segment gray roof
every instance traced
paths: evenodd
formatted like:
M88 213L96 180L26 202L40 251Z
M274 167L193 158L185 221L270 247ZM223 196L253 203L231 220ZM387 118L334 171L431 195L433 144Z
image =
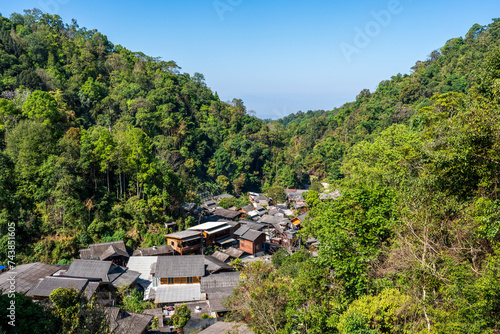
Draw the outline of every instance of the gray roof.
M113 242L102 243L96 244L92 244L86 249L80 249L80 255L81 259L92 260L105 260L111 257L120 256L129 257L127 250L123 241L115 241Z
M103 282L109 282L108 274L111 268L112 262L108 261L87 260L83 260L75 259L71 264L65 275L66 276L81 278L85 278L95 280L99 280L99 279Z
M38 282L38 279L48 276L52 275L60 270L60 266L44 264L44 263L38 262L34 263L19 265L12 270L0 274L0 288L5 294L10 288L10 282L8 281L15 271L16 275L16 283L15 287L17 292L25 294L27 292L32 288L32 286Z
M116 287L124 286L129 287L140 277L141 273L129 269L124 267L117 266L113 266L110 271L108 275L109 280L112 285Z
M214 215L232 220L233 219L241 215L242 213L238 211L233 210L229 210L221 208L217 208L213 213Z
M239 228L239 229L234 232L234 235L239 236L243 235L245 233L251 228L246 225L244 225Z
M228 288L233 288L237 286L242 279L240 277L241 272L222 272L220 273L215 273L205 277L201 277L201 291L205 294L209 289Z
M178 277L200 277L205 275L205 260L203 255L189 255L185 256L159 256L156 265L155 273L155 277L161 278Z
M243 234L239 236L239 238L251 241L253 242L257 240L260 236L264 234L263 232L258 231L250 229Z
M48 298L53 291L58 288L62 288L66 289L73 288L79 292L82 292L88 283L88 279L67 278L63 277L59 277L47 276L46 278L40 279L38 283L33 286L25 295L29 297L40 298Z
M184 302L197 301L201 300L201 293L200 284L183 284L179 285L161 285L156 288L155 303L171 303Z
M229 247L228 249L224 250L224 253L228 254L233 258L239 258L245 253L242 250L234 248L235 247Z
M217 251L213 253L212 256L223 262L226 262L230 257L231 256L227 254L220 251Z
M105 313L107 321L110 325L110 331L115 334L141 334L145 332L148 325L154 317L151 315L135 313L122 310L116 307L105 308Z
M265 223L273 224L274 223L278 223L287 220L287 219L283 217L267 215L263 215L259 220L260 222Z
M233 270L234 268L230 265L212 256L205 256L205 260L206 270L210 272L215 272L221 270Z
M213 325L198 333L199 334L224 334L228 333L241 334L252 334L253 332L249 329L247 325L238 323L218 321Z
M201 238L201 233L200 231L188 230L178 232L169 234L164 237L170 237L180 239L192 238L193 237L200 236Z
M226 287L223 288L206 289L205 293L209 302L211 311L214 312L219 312L230 311L230 309L224 305L227 298L233 294L234 287Z
M163 246L155 246L147 248L138 249L133 252L133 256L155 256L172 254L174 252L173 248L169 245L165 245Z
M250 205L246 205L240 208L242 209L242 210L248 213L249 212L254 210L254 209L253 205L249 204Z
M250 222L245 225L251 229L256 230L260 231L268 227L268 225L263 223L255 222Z

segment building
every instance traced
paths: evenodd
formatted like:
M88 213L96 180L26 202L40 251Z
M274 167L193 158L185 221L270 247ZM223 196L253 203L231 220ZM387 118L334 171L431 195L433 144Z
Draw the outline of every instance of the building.
M205 257L202 255L193 255L191 256L168 256L158 257L155 268L155 274L153 284L155 288L155 302L158 304L170 304L197 301L202 300L200 280L205 274Z
M264 232L259 231L251 229L246 226L239 229L235 234L239 241L239 249L247 253L254 255L259 252L263 251L263 244L266 240L266 236Z
M205 276L205 258L202 254L182 257L177 256L169 257L158 257L155 270L155 278L157 286L164 285L187 284L199 284L201 277Z
M96 291L98 285L92 284L88 284L90 283L88 279L80 278L76 278L56 276L48 276L44 278L39 280L26 294L27 297L38 299L48 299L53 291L59 288L67 289L72 288L81 293L86 292L86 296L90 299Z
M168 245L172 247L176 252L182 255L186 254L195 253L200 251L202 247L202 232L194 230L187 230L178 232L166 235L165 236Z
M95 244L90 245L88 249L79 249L81 260L89 260L112 261L118 265L124 265L128 262L129 255L125 245L123 241L114 241L116 242L111 242Z
M174 253L174 249L169 245L165 245L163 246L154 246L147 248L143 248L135 250L132 255L135 256L156 256L169 255L173 255Z
M61 266L57 265L50 265L39 262L15 266L11 271L8 271L0 274L0 289L3 294L8 293L11 287L11 283L10 279L12 272L16 272L15 291L19 293L26 294L38 280L52 275L61 270Z
M226 238L229 238L231 234L231 226L225 222L208 222L189 228L188 227L188 231L194 231L201 232L204 237L205 245L209 246L215 244L216 242Z
M243 215L245 215L242 212L233 210L229 210L221 208L217 208L213 213L213 215L217 218L221 220L233 220L242 216Z
M123 310L117 307L109 307L105 309L105 313L106 319L110 327L110 332L117 334L146 334L147 330L147 327L153 319L153 315L143 314L136 313Z

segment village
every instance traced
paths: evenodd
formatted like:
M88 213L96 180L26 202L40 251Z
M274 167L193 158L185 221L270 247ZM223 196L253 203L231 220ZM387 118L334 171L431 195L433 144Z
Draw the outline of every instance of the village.
M94 298L105 308L106 317L113 333L141 334L165 333L174 332L174 327L168 324L168 320L175 312L176 305L186 304L191 311L191 318L185 329L184 333L220 333L226 330L235 330L240 333L252 333L245 325L222 322L229 311L224 302L241 280L238 268L251 261L270 261L270 256L278 249L286 247L291 254L301 246L313 251L319 242L313 238L302 241L297 234L307 216L308 209L302 194L308 190L286 189L286 203L278 204L262 194L252 192L248 194L251 204L241 207L222 208L217 205L222 199L234 197L228 194L223 194L206 201L199 208L193 203L185 203L183 207L187 215L195 217L200 224L178 232L176 222L164 223L171 233L164 236L164 244L142 249L128 250L123 241L118 241L95 244L79 251L81 259L75 259L68 265L58 265L34 263L20 265L12 270L16 275L16 291L36 300L47 300L54 290L60 288L74 288L89 299ZM115 295L119 288L140 291L145 301L153 301L157 308L146 310L141 314L126 311L116 307ZM4 271L0 276L0 288L5 294L9 288L9 271ZM337 192L322 194L323 198L334 198L341 195ZM155 329L150 329L154 318L157 324Z

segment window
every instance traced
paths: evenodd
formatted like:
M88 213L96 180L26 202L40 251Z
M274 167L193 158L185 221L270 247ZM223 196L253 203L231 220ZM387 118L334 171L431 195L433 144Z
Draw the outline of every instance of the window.
M187 280L187 284L192 284L193 282L193 278L192 277L188 277Z
M168 284L174 284L174 278L170 277L169 276L167 283Z
M172 240L171 242L171 246L174 246L174 242Z
M256 249L259 250L260 249L260 245L256 245Z

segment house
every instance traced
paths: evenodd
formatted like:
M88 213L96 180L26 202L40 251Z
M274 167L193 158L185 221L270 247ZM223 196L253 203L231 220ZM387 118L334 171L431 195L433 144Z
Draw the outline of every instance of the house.
M202 207L210 212L214 211L217 207L217 203L215 201L211 200L207 201L202 204Z
M4 294L9 293L11 288L11 279L12 273L16 273L15 278L15 291L19 293L25 294L37 283L39 279L52 275L61 270L61 265L50 265L39 262L15 266L11 271L7 271L0 274L0 291Z
M223 262L227 262L230 258L230 255L220 251L217 251L212 254L213 257Z
M234 268L230 265L222 261L215 257L211 256L205 256L205 270L211 274L214 273L224 271L234 271Z
M155 275L154 280L156 280L157 285L195 284L199 284L202 276L205 276L205 257L202 255L192 255L183 257L177 256L169 257L161 256L163 257L158 257L155 268Z
M264 232L259 231L251 229L247 227L242 227L235 233L239 241L239 249L247 253L254 255L259 252L263 251L263 244L266 240L266 236Z
M234 196L226 193L227 194L222 194L214 197L214 199L218 204L222 199L227 198L234 198Z
M324 200L333 199L333 200L337 199L342 196L342 195L339 190L336 190L336 191L328 193L322 193L319 198L322 200Z
M233 220L242 216L244 214L241 212L233 210L229 210L221 208L217 208L212 214L220 219L222 219Z
M244 334L251 334L253 333L246 324L231 322L218 321L213 325L209 327L198 333L199 334L221 334L225 333Z
M169 245L165 245L163 246L154 246L147 248L143 248L135 250L132 255L135 256L156 256L169 255L173 255L174 253L174 249Z
M168 245L172 247L175 251L181 255L186 254L198 252L202 246L202 232L193 230L186 230L184 231L178 232L166 235L165 236Z
M139 278L138 276L137 282L142 288L144 291L144 300L150 300L150 295L151 289L153 286L153 278L157 260L159 256L131 256L127 265L129 270L135 271L139 273Z
M205 244L208 246L212 245L218 241L226 238L230 237L231 233L231 226L224 222L208 222L188 228L188 231L195 231L203 233Z
M296 226L299 226L304 222L307 215L307 213L304 213L291 220L292 224Z
M155 290L155 302L158 304L168 304L197 301L202 299L200 284L201 277L205 276L205 257L202 255L193 255L191 256L166 256L158 257L155 268L155 276L153 281L153 285Z
M146 334L147 330L147 327L153 319L153 315L143 314L136 313L123 310L117 307L109 307L105 309L105 313L106 319L110 327L110 332L117 334Z
M248 214L249 212L254 210L254 206L250 204L248 205L246 205L242 207L237 211L239 211L243 213Z
M295 202L296 204L300 204L304 203L303 193L306 192L307 192L307 190L291 189L286 189L285 193L286 193L287 200L290 202Z
M118 265L124 265L128 261L129 255L126 249L125 245L123 241L116 241L112 242L94 244L90 245L88 249L79 249L81 260L91 260L112 261Z
M73 288L80 293L83 293L86 289L88 293L87 296L90 299L96 290L96 286L94 285L89 286L89 279L77 278L62 277L52 276L47 276L47 277L40 279L26 294L27 297L39 299L48 299L50 295L55 289L62 288L66 289Z
M229 255L231 258L235 259L240 258L242 257L244 253L242 250L232 247L229 248L224 250L224 253Z
M237 287L241 280L239 272L225 272L223 273L216 273L202 278L201 283L201 290L203 294L205 294L209 304L211 313L214 316L218 317L231 310L226 306L224 302L232 293L235 287Z

